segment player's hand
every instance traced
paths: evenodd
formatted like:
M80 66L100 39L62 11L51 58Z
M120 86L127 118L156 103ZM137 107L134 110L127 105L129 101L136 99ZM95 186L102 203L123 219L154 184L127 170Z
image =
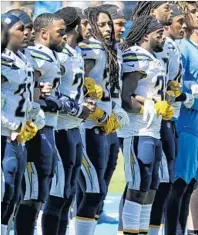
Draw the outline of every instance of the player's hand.
M188 93L185 93L186 97L186 100L182 103L184 104L186 108L190 109L193 105L195 101L195 99L193 95Z
M166 100L168 103L169 104L174 103L176 98L175 93L173 91L169 90L170 91L166 91Z
M103 110L98 107L96 107L94 112L89 115L89 119L90 118L94 120L99 122L100 123L104 122L106 119L106 114Z
M89 77L85 78L84 86L85 90L85 96L89 96L89 97L97 99L101 99L103 95L103 90L101 86L95 83L94 79L93 79Z
M111 114L107 119L104 125L103 127L102 125L102 130L105 135L116 132L116 131L119 127L119 125L120 127L119 122L116 117L114 113L111 113Z
M147 126L146 127L147 129L151 127L149 126L151 126L154 119L156 115L156 111L154 103L154 101L150 99L146 99L144 102L144 106L142 106L142 108L140 112L142 115L143 113L143 121L146 122L147 122Z
M38 130L42 129L45 125L45 114L43 110L41 109L40 109L37 115L34 120L34 124L37 126Z
M162 115L162 116L166 114L166 111L168 107L168 105L167 101L163 100L164 101L157 101L154 106L155 106L156 111L157 115L158 116Z
M194 98L198 99L198 84L195 84L191 85L191 88L192 94L194 97Z
M37 126L31 121L27 121L25 125L22 128L20 132L17 136L17 141L21 143L29 140L35 136L38 130Z
M128 126L129 124L129 119L128 115L125 110L120 107L120 106L116 104L114 108L113 109L114 114L115 114L118 121L119 121L120 129L124 129L123 128Z
M96 99L101 100L103 96L103 90L101 85L95 84L95 92L94 93L90 93L90 96Z
M81 113L78 117L85 120L86 119L90 116L89 115L93 113L96 109L96 104L94 100L88 99L87 98L86 103L83 104L83 108Z
M169 90L173 91L176 97L180 96L182 92L182 87L181 83L178 82L173 80L172 82L171 80L168 84L168 86L167 90Z
M170 105L169 104L166 110L166 113L162 116L163 120L169 120L173 117L174 113L174 108Z
M42 97L44 98L50 96L52 92L52 84L48 82L41 82L39 85L41 96Z

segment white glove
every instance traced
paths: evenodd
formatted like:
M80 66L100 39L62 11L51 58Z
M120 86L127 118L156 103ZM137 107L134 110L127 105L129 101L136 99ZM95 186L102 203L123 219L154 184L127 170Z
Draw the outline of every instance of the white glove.
M32 120L36 119L37 116L40 110L40 105L38 103L34 102L32 104L32 108L31 109L27 114L27 120Z
M195 84L191 85L191 88L192 94L194 97L194 98L198 99L198 84Z
M183 102L186 108L190 109L193 105L195 100L194 101L194 96L192 94L186 93L185 92L186 96L186 100Z
M149 126L151 126L154 119L156 115L156 110L154 105L154 101L150 99L146 99L144 103L143 119L143 121L147 122L147 126L146 127L147 129L151 127Z
M34 121L34 122L36 125L39 131L41 129L45 126L45 115L43 110L41 109L40 108L39 112L36 117Z
M129 119L128 115L125 110L120 107L120 106L116 104L114 108L113 107L113 111L117 118L119 122L120 126L119 130L120 129L122 129L128 126L129 126Z

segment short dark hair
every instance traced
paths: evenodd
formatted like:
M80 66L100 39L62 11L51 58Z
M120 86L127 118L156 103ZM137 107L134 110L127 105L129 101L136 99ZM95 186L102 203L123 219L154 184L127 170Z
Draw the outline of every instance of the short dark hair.
M72 7L66 7L61 9L56 12L55 13L56 16L60 17L64 20L66 28L66 32L68 32L75 28L77 24L78 25L79 25L81 21L80 16L79 16L77 11L76 8Z
M34 28L35 32L39 32L42 28L45 28L55 20L59 20L63 19L59 16L54 14L48 13L42 13L44 14L39 14L41 15L37 16L34 22Z

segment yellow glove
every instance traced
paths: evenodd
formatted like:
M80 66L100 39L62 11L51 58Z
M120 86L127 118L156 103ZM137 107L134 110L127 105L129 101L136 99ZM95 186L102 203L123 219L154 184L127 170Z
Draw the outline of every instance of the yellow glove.
M17 141L21 143L21 142L25 142L25 141L29 140L35 136L38 130L37 126L31 121L27 121L25 125L22 129L20 133L19 134L18 136L17 134Z
M105 112L101 109L97 107L96 107L95 111L89 115L89 119L90 118L99 122L103 122L103 120L104 120L106 116Z
M93 93L89 93L89 95L93 98L100 100L102 99L103 95L103 91L102 86L101 86L97 84L95 84L95 92Z
M163 100L165 101L157 101L155 104L155 108L158 116L160 115L164 116L162 115L166 114L166 109L168 108L168 104L167 101Z
M174 113L174 108L170 105L169 104L167 110L166 108L166 113L162 116L163 120L169 120L173 117Z
M120 125L119 126L119 121L117 119L115 114L114 113L110 113L112 114L107 118L105 125L102 127L102 129L105 135L112 133L113 133L118 129Z
M173 91L176 97L180 96L182 92L182 87L181 83L178 82L173 80L174 81L170 81L168 85L168 90L169 90Z
M103 91L102 86L99 85L95 83L94 79L93 79L89 77L87 77L86 79L85 77L84 86L86 89L86 95L84 96L89 95L89 97L91 97L97 99L101 99L103 95Z

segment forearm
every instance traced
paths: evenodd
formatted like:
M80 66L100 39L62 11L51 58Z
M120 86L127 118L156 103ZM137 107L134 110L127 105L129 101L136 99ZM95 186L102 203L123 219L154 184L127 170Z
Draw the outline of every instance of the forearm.
M122 108L126 111L130 113L140 113L140 112L142 108L142 104L135 98L137 97L129 96L122 99Z

